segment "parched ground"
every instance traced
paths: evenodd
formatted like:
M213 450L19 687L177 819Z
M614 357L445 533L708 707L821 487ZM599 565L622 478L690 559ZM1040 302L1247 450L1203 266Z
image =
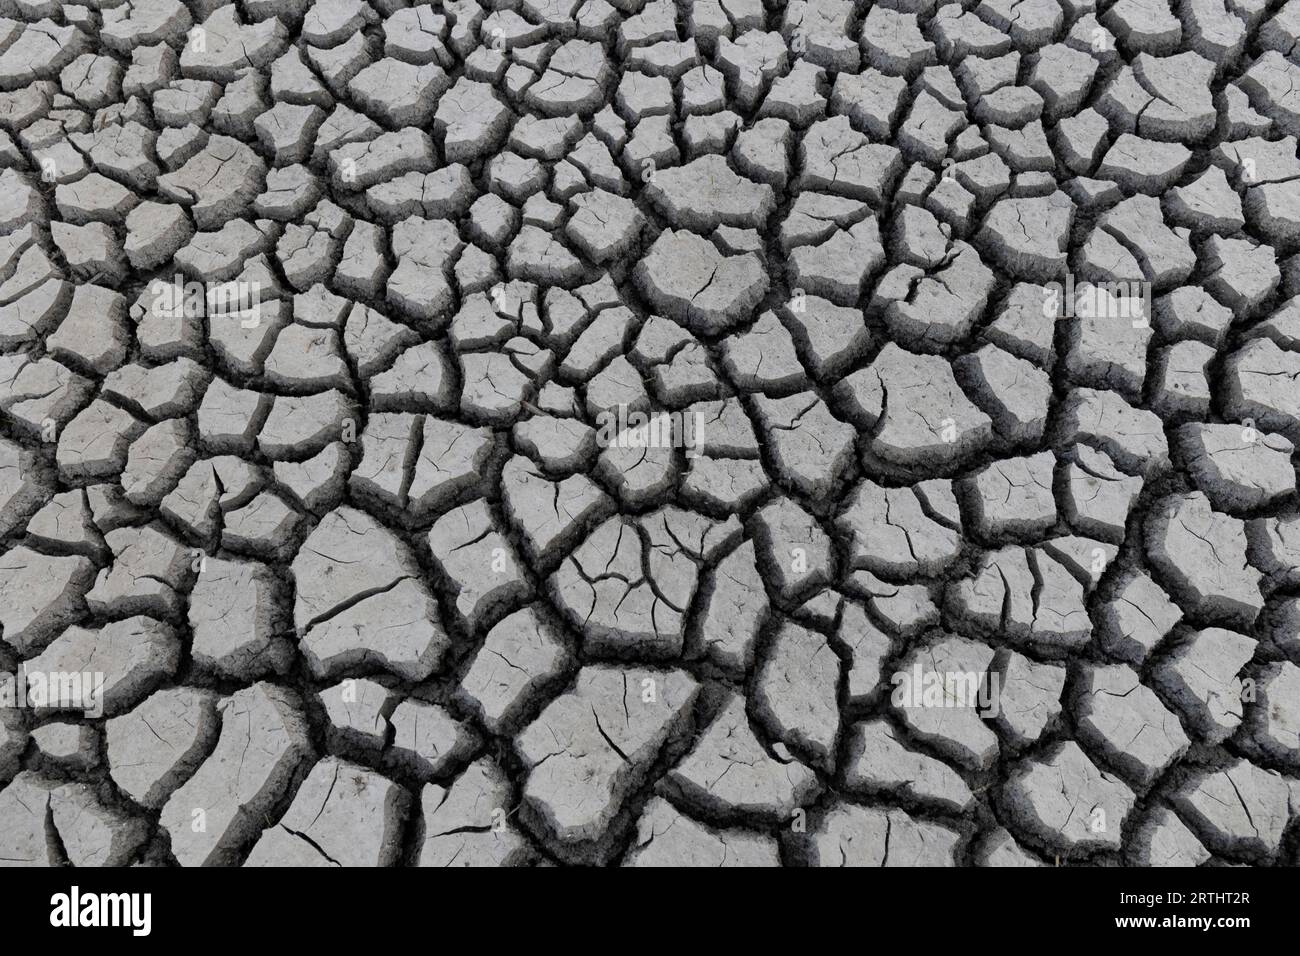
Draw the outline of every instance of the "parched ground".
M1300 0L794 0L469 0L410 7L399 0L0 0L0 672L103 675L98 706L0 706L0 863L27 865L822 865L1289 864L1300 862L1300 531L1294 449L1300 434ZM1078 306L1071 292L1092 283L1135 283L1118 312ZM682 426L637 431L642 413Z

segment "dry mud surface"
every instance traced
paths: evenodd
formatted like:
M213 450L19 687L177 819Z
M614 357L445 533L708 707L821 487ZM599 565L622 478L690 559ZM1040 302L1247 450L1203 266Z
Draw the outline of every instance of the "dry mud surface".
M1300 0L819 0L470 0L410 7L398 0L0 0L0 660L10 700L0 711L0 864L75 865L1295 865L1300 797L1300 536L1295 467L1300 408ZM33 681L88 674L103 682L94 697L33 700ZM1132 283L1125 299L1078 300L1088 283Z

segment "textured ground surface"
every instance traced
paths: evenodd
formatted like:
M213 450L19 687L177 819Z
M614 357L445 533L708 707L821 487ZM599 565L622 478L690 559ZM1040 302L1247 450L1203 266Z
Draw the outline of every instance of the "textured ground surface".
M469 0L408 8L396 0L0 1L0 670L104 675L100 716L66 708L0 708L0 863L934 865L1296 863L1300 778L1300 538L1294 446L1300 435L1300 1L1256 0L897 0L761 3L752 0ZM1152 305L1143 317L1061 309L1065 280L1139 283ZM629 415L651 411L694 424L691 442L641 441ZM254 312L225 300L217 284L254 295Z

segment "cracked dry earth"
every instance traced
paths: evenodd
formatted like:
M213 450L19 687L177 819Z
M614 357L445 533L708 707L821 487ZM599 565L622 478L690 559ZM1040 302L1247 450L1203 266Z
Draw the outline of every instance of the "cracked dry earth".
M45 865L811 865L1296 864L1300 822L1300 535L1294 443L1300 440L1300 0L819 0L467 0L423 6L364 0L0 0L0 669L103 675L102 714L30 705L0 710L0 862ZM1044 307L1065 279L1146 283L1150 322ZM612 440L601 426L620 410L678 413L700 425L690 448ZM158 291L197 282L254 290L257 319L200 293L175 310ZM970 676L996 694L898 698L894 678Z

